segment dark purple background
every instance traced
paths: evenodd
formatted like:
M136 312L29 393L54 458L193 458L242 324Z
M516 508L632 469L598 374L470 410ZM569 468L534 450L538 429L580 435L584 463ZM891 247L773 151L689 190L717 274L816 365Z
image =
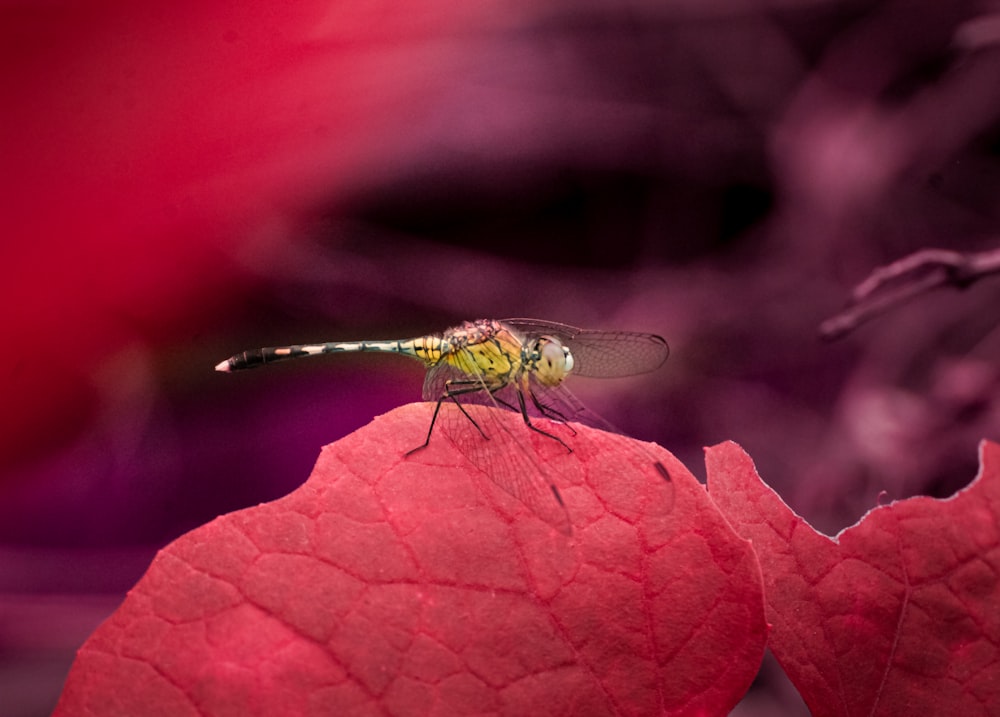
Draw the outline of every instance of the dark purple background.
M578 395L629 434L661 443L703 477L701 447L732 438L752 454L762 475L796 511L832 535L879 502L921 493L948 495L975 475L979 438L998 438L998 287L994 281L923 297L831 345L817 340L817 328L871 269L925 246L981 250L995 245L1000 209L1000 19L972 2L557 2L463 6L426 0L406 5L361 3L179 3L161 11L133 3L103 3L81 11L57 3L0 5L5 166L2 321L4 421L0 445L0 697L8 715L47 714L78 646L118 603L160 546L216 515L284 495L305 480L321 447L421 393L422 368L396 356L329 357L225 377L211 367L239 349L304 341L410 337L478 317L529 316L589 327L651 331L669 339L673 356L660 372L630 380L572 382ZM798 698L771 663L736 714L803 714Z

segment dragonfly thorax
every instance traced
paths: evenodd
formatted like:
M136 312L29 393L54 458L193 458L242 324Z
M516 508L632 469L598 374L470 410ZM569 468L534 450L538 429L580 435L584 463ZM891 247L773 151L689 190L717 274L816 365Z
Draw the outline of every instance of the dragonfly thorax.
M572 354L567 346L563 345L558 339L550 336L541 336L525 345L522 361L526 369L533 374L543 386L558 386L573 369L574 361Z

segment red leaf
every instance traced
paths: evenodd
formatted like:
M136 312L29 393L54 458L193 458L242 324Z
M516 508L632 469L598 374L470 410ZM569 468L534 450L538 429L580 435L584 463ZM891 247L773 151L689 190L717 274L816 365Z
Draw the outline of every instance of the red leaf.
M814 715L996 715L1000 699L1000 477L1000 445L984 441L981 450L982 469L977 480L948 501L917 497L874 509L857 524L832 539L818 533L796 515L759 478L750 459L737 445L728 442L709 449L707 457L710 494L739 533L752 540L764 575L771 648Z
M746 690L757 671L766 640L759 570L748 544L734 535L689 472L670 455L655 449L672 478L672 491L649 464L652 449L625 438L579 427L572 452L548 459L573 521L572 537L558 532L488 480L437 434L427 449L404 459L405 451L422 442L431 414L423 403L400 408L323 450L309 482L283 499L218 518L164 548L123 604L80 650L57 709L56 715L393 714L492 712L510 714L726 714ZM524 430L515 414L508 414L511 430Z

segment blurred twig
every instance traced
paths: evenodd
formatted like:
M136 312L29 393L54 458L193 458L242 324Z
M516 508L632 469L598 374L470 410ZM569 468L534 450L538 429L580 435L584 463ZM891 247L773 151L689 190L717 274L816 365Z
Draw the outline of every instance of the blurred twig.
M820 325L820 337L829 340L840 338L872 318L918 295L943 286L964 288L982 277L1000 272L1000 248L977 253L966 253L937 249L925 249L906 256L892 263L874 270L868 278L856 286L847 305L843 310Z

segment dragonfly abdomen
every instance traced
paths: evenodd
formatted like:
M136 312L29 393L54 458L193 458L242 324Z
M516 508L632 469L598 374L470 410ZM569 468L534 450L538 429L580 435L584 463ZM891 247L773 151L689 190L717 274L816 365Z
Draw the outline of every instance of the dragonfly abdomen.
M239 353L220 363L215 367L217 371L228 372L242 370L274 362L303 357L335 353L372 352L393 353L409 356L419 359L428 365L435 365L442 357L442 341L440 337L427 336L415 339L403 340L373 341L333 342L253 349Z

